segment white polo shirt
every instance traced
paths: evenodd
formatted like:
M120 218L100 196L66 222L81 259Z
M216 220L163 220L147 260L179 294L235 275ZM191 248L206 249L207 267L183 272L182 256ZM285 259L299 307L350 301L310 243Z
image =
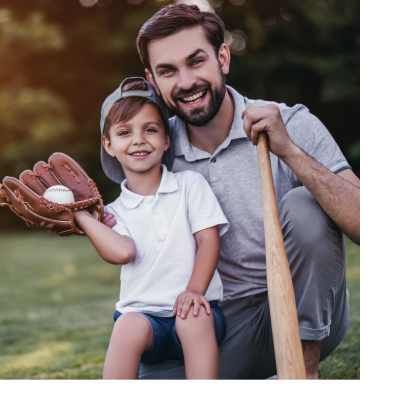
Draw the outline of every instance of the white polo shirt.
M136 245L136 258L131 262L121 267L121 282L120 301L116 303L116 309L120 312L142 312L157 316L170 317L177 297L181 293L185 291L193 270L196 252L196 244L193 234L201 230L218 225L220 237L228 230L229 225L215 196L209 185L200 173L189 171L175 173L169 172L163 164L162 178L157 193L153 196L142 196L132 192L126 188L126 179L121 184L121 195L112 203L105 207L105 213L112 213L117 222L113 229L120 234L131 237ZM205 295L208 301L222 301L223 295L222 282L216 270Z

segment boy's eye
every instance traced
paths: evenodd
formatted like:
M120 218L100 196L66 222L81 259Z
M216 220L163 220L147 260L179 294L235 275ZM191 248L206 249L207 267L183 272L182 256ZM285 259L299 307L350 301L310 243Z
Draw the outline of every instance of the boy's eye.
M118 136L124 136L130 133L129 131L125 130L120 132L119 132Z
M148 132L153 133L151 132L156 132L158 131L154 128L149 128L151 127L147 128L146 127L145 132Z

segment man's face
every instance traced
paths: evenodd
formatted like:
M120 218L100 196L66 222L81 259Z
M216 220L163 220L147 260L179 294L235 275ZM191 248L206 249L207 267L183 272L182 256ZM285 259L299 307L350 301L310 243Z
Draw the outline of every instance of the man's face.
M225 75L229 70L229 52L226 45L222 45L218 59L213 48L208 41L202 28L197 27L184 30L176 34L150 42L148 50L152 72L147 75L152 84L156 85L168 107L173 110L180 119L193 126L203 126L209 123L218 112L225 96Z

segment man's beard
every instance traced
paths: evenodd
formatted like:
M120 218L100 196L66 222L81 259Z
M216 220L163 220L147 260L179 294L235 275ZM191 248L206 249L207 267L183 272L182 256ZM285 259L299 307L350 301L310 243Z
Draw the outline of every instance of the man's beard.
M225 77L220 67L220 83L214 90L208 82L200 85L195 85L187 90L180 89L177 93L174 93L170 96L176 105L170 105L171 110L175 112L178 118L179 118L186 123L193 126L200 127L207 125L218 113L224 100L226 88L226 82ZM191 109L182 110L181 102L177 98L190 97L192 93L197 93L206 90L210 97L209 103L207 106Z

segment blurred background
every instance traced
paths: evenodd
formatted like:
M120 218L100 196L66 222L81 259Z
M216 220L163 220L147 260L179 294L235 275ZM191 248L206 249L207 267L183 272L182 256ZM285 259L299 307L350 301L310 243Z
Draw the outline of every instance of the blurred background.
M0 179L6 175L18 177L23 170L32 168L37 161L46 160L55 151L65 152L77 160L86 170L98 185L106 203L114 200L119 195L119 186L107 179L102 171L99 157L100 141L99 117L102 101L128 76L145 75L136 50L135 39L142 24L158 10L172 1L160 0L31 0L27 1L0 0ZM197 4L202 10L215 11L224 20L227 30L226 41L232 52L231 71L227 78L227 83L249 98L283 102L290 106L301 102L326 125L344 153L355 173L359 175L360 143L359 63L360 3L354 0L179 0L177 1ZM1 207L0 212L0 229L26 229L25 224L14 216L8 209Z
M97 183L106 204L119 196L120 188L105 177L100 164L100 110L103 100L128 76L145 75L134 42L142 24L169 1L153 0L0 0L0 179L7 175L18 177L23 170L32 168L37 161L46 160L55 151L65 152L77 160ZM113 323L114 305L118 299L120 267L108 264L102 260L86 237L61 238L46 231L31 230L6 207L0 208L0 379L100 379ZM359 175L359 140L360 132L359 77L360 1L351 0L176 0L198 5L202 10L215 11L224 20L227 30L226 41L232 52L231 71L226 81L246 97L287 103L290 107L301 102L326 125L344 153L355 173ZM360 379L360 248L346 238L347 258L347 287L350 294L351 323L343 343L318 367L321 379Z

